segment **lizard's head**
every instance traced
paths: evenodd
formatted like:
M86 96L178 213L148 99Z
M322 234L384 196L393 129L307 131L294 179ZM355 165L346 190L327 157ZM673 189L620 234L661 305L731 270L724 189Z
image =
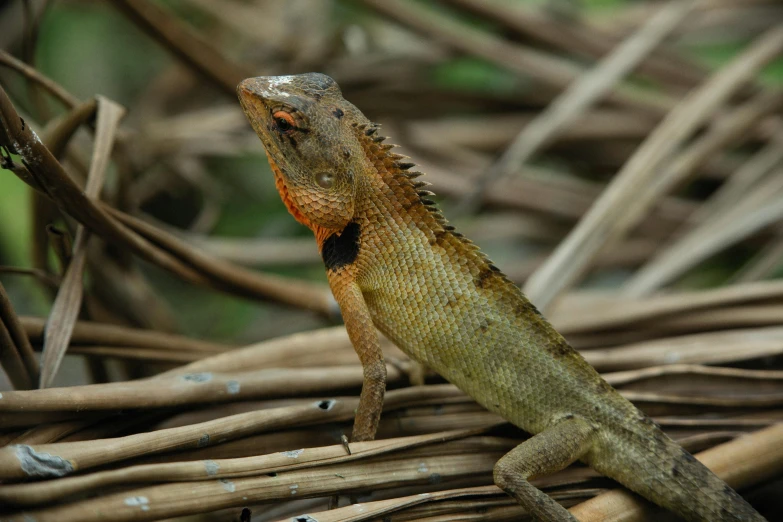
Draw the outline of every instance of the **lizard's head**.
M362 156L362 149L345 116L350 115L353 122L358 117L364 118L354 106L344 100L335 81L323 74L310 73L293 76L246 78L237 88L239 100L248 119L263 143L271 166L275 174L277 188L286 206L296 219L313 230L320 244L332 233L341 231L353 220L356 177Z

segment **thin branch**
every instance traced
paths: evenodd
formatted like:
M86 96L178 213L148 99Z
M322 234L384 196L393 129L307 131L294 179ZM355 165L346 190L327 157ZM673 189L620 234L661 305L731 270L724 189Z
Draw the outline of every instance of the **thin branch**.
M760 36L750 47L683 100L654 131L624 166L591 209L572 232L558 247L546 263L533 274L524 287L526 294L542 309L547 310L555 298L575 283L586 271L599 250L617 241L647 213L652 203L669 190L670 184L658 180L660 165L670 157L688 136L707 120L714 110L726 102L733 93L783 50L783 26L777 26Z
M208 42L161 7L146 0L117 0L115 3L131 20L157 40L167 49L231 97L235 97L236 87L243 79L253 76L252 72L231 61Z
M575 80L529 124L517 136L499 159L486 170L476 184L474 189L461 199L456 213L473 213L480 204L487 187L498 179L509 176L518 171L540 150L556 139L557 135L577 120L586 110L599 101L618 83L634 69L690 13L696 2L692 1L673 0L667 4L641 28L633 34L593 67Z
M55 98L68 108L71 109L80 104L80 100L68 92L59 84L41 73L33 67L17 59L5 51L0 48L0 64L4 65L15 70L23 75L27 78L37 83L45 89Z
M0 331L0 336L3 340L2 350L5 369L7 374L17 388L28 389L38 381L38 364L29 339L13 308L9 297L4 287L0 282ZM11 363L10 367L5 365Z

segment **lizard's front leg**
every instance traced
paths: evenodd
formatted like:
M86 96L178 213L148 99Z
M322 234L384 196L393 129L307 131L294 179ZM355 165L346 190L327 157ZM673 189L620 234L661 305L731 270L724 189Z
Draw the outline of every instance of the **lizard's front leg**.
M386 384L386 368L377 333L360 288L348 271L329 274L329 282L333 293L340 307L348 335L360 359L363 369L364 380L355 419L351 441L366 441L374 439L381 414Z

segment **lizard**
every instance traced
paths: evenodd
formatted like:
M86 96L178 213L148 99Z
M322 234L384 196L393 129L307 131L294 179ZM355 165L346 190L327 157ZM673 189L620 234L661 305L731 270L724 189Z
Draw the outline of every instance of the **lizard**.
M363 384L351 434L354 441L373 440L380 418L386 384L386 369L377 329L414 360L437 372L483 406L533 435L498 460L493 469L493 481L535 517L543 521L574 522L574 515L528 481L534 477L556 472L579 460L645 498L691 521L764 521L742 497L664 433L659 426L607 383L537 310L522 292L471 242L449 225L408 157L396 153L359 109L344 99L337 83L325 74L309 73L300 75L248 78L236 87L241 107L265 148L277 190L292 217L312 230L326 268L329 285L341 311L347 332L363 367Z

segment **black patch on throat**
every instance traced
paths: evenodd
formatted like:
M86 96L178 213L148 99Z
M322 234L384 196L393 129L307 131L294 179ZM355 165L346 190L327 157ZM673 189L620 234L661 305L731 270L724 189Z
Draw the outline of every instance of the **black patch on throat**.
M339 235L336 233L328 237L324 243L322 250L322 257L327 270L333 271L351 264L355 261L358 256L360 247L359 242L361 231L360 224L353 222L347 225Z

